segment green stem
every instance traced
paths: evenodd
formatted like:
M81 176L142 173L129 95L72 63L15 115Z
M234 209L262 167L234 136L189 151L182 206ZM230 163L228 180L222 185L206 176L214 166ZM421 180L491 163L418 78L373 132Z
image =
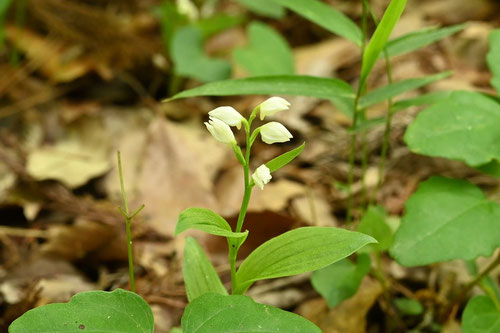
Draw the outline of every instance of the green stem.
M353 109L352 131L350 144L349 163L348 184L347 193L348 197L347 201L346 224L352 222L352 215L353 203L352 188L354 181L354 171L356 151L357 137L357 126L359 118L359 113L363 113L359 109L359 100L361 96L365 89L366 84L366 80L361 80L358 87L354 102ZM366 48L367 28L367 9L366 0L361 1L363 5L362 22L362 33L363 35L362 40L361 51L362 57L364 53Z

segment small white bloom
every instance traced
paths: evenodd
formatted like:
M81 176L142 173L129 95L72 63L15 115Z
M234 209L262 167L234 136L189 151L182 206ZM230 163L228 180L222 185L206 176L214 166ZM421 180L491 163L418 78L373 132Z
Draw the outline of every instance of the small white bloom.
M262 190L263 190L265 184L269 183L272 177L270 171L269 167L268 169L263 163L262 165L258 167L255 171L252 176L252 178L257 186Z
M209 112L209 116L213 118L216 118L224 122L228 125L231 126L235 126L239 129L241 128L241 124L244 119L244 117L236 110L232 107L228 106L221 106Z
M280 97L272 97L260 104L260 119L263 120L266 116L270 116L275 114L275 113L289 109L290 103L286 100Z
M216 118L210 117L209 121L204 123L209 131L216 140L222 143L229 144L235 144L236 142L234 135L229 126L224 122Z
M285 126L278 122L269 122L262 126L260 130L261 137L264 142L268 144L279 143L290 141L293 136L287 129Z
M178 0L176 1L178 12L186 16L190 19L188 20L194 21L198 19L199 15L198 8L189 0Z

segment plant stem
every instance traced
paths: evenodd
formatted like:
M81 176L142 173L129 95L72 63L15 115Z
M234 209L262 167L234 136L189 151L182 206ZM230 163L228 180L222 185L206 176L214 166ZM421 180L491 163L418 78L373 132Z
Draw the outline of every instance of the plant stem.
M349 162L348 185L347 189L348 193L346 219L346 223L349 224L352 220L353 199L352 192L352 188L354 181L354 172L356 151L357 137L357 127L360 110L359 109L359 100L361 96L365 89L366 84L366 80L361 80L358 87L354 102L353 109L352 131L350 145ZM367 30L367 9L366 0L361 1L363 5L362 22L362 39L361 52L362 58L365 51L366 46Z

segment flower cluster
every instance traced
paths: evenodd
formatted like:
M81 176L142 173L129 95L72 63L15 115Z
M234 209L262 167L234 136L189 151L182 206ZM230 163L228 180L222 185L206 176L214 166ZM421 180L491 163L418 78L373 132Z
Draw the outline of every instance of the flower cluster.
M259 112L261 121L267 116L271 116L278 112L289 109L290 103L281 97L271 97L256 107L247 121L239 112L232 107L228 106L221 106L209 112L209 121L204 123L208 130L217 141L226 144L231 145L238 159L244 166L248 168L249 160L249 151L257 135L260 134L262 141L268 144L288 142L293 136L284 125L278 122L272 121L265 124L257 128L250 134L251 123ZM256 169L252 176L253 184L258 186L262 189L272 178L269 168L263 164ZM247 153L244 158L237 143L235 137L230 127L234 125L238 130L242 128L242 123L247 136Z

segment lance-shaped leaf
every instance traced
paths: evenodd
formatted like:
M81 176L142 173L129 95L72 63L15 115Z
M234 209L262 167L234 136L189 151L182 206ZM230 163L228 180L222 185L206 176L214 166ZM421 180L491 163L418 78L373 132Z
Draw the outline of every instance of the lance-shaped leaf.
M418 78L407 79L397 82L392 83L380 88L374 90L361 97L360 102L360 108L366 108L372 105L382 102L399 95L405 92L420 88L425 86L429 84L443 79L451 75L451 72L445 72L424 77Z
M209 209L192 207L187 209L180 213L175 230L175 236L186 230L191 228L201 230L210 234L227 237L241 238L247 236L248 231L237 233L232 231L230 226L226 220L219 215Z
M261 332L272 333L276 332L297 333L321 333L321 330L315 325L299 315L266 305L254 302L250 297L238 295L223 296L215 293L208 293L191 302L187 307L181 321L183 332L188 333L232 333L236 332L255 333Z
M421 48L431 44L451 35L463 30L466 25L464 24L460 24L442 28L434 27L427 27L420 30L411 32L389 41L386 47L389 56L401 55Z
M395 112L400 111L413 106L422 106L431 105L441 101L450 97L453 91L436 91L421 95L416 97L405 99L398 101L393 104L392 111Z
M386 45L388 39L401 15L403 12L406 4L406 0L392 0L385 12L383 17L373 35L364 52L362 62L361 76L360 80L362 84L365 82L379 56Z
M270 0L270 2L279 4L293 11L299 15L304 17L331 32L339 35L353 42L359 46L362 44L362 33L358 26L353 21L336 9L317 0Z
M474 92L459 91L453 93L449 98L433 105L419 114L414 122L410 125L405 134L405 141L413 153L461 160L472 166L477 166L488 163L494 159L500 159L500 138L498 134L500 126L500 104L488 97Z
M496 332L500 332L500 310L496 307L494 302L487 296L477 296L469 300L463 313L462 320L462 329L463 333L484 333L488 332L492 333Z
M361 250L360 251L368 252L379 251L387 251L391 247L393 239L393 233L386 221L387 217L385 210L381 207L370 206L367 210L358 226L357 231L371 236L377 240L378 244L370 244Z
M495 88L498 94L500 94L500 60L499 62L500 56L500 29L497 29L490 33L489 40L490 44L490 48L489 52L487 56L487 62L490 69L493 75L491 83Z
M291 75L295 73L293 54L285 39L277 32L270 27L262 23L256 22L252 22L248 28L249 42L248 46L236 49L233 52L234 59L239 64L252 76L287 75Z
M268 169L269 167L269 169L271 173L277 170L291 162L294 159L302 152L305 146L305 141L302 145L273 159L268 162L265 164Z
M351 86L342 80L309 76L288 75L282 76L267 76L212 82L180 93L175 95L170 99L186 98L200 96L223 96L246 95L258 94L269 95L291 95L315 97L327 99L334 98L339 96L354 99L355 94Z
M338 228L320 227L304 227L287 232L272 239L261 245L248 256L241 265L236 275L238 286L236 293L242 293L255 281L265 279L294 275L316 270L324 267L348 256L367 244L377 242L373 238L367 235Z
M254 12L261 15L266 16L273 18L282 18L285 14L285 9L279 5L273 3L268 0L236 0Z
M190 301L208 292L212 292L224 295L227 295L227 291L223 285L213 266L202 249L194 238L188 237L185 245L182 270L188 299Z
M500 204L487 200L479 188L465 181L437 177L433 177L421 184L405 205L406 213L402 220L400 228L396 232L390 254L401 264L407 266L416 266L457 259L468 260L475 259L480 256L490 256L500 244Z
M133 292L117 289L112 292L96 291L91 291L79 293L72 297L68 303L56 303L43 306L30 310L13 322L9 328L9 333L33 333L48 332L55 333L88 332L112 332L135 333L153 333L154 327L153 313L147 303L139 296Z

